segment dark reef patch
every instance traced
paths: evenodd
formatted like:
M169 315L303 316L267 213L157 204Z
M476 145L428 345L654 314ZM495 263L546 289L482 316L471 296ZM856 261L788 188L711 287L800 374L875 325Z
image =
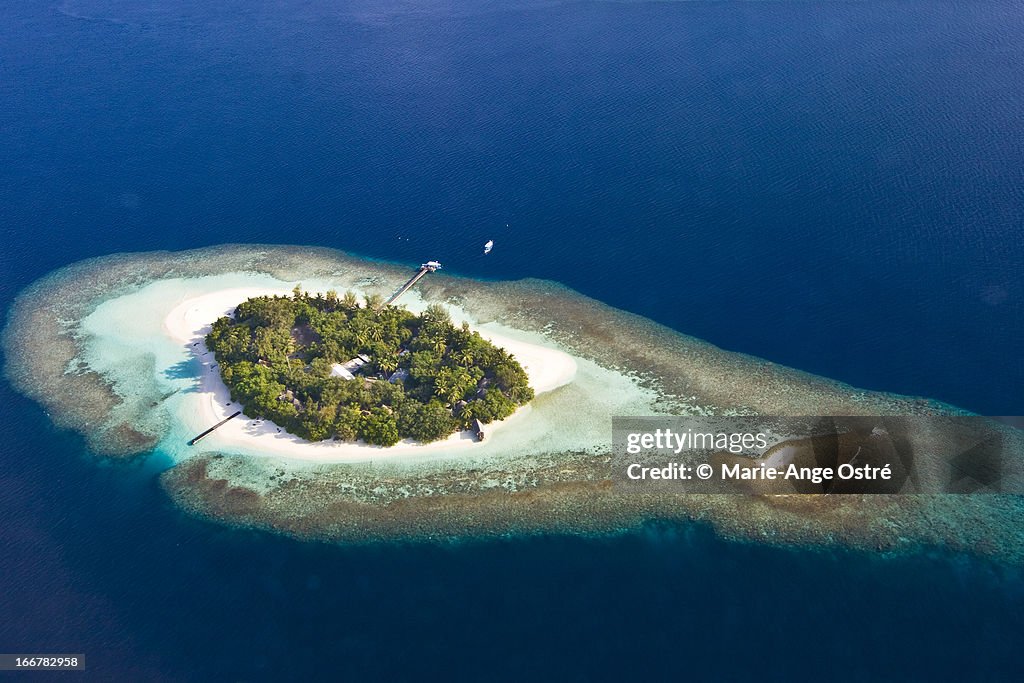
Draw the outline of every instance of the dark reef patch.
M182 507L202 517L285 533L296 537L345 542L408 540L438 540L546 533L610 534L637 528L649 522L707 522L722 536L736 541L808 546L839 546L892 553L909 553L938 548L1013 564L1024 563L1024 538L1019 529L1024 510L1019 495L814 495L758 496L699 494L621 494L607 481L607 459L574 455L528 470L523 478L534 483L515 490L471 485L488 478L444 471L407 480L349 468L318 468L260 494L243 486L229 485L230 480L244 481L252 477L252 463L244 457L212 456L195 458L163 473L160 484ZM427 492L397 496L399 485Z

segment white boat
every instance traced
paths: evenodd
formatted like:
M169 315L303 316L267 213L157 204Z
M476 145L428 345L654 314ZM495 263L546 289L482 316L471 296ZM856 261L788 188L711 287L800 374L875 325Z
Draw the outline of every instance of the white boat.
M494 244L494 240L489 240L485 243L484 247L484 251L483 252L485 255L490 253L493 248Z

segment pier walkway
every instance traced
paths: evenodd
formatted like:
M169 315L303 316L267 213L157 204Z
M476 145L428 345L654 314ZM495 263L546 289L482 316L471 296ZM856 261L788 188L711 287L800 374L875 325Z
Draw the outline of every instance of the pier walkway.
M410 289L423 277L428 273L436 272L443 266L437 261L429 261L426 263L422 264L416 274L386 301L384 305L391 305Z
M188 445L192 446L200 440L232 419L240 415L242 411L237 411L216 424L212 427L204 431L195 437L188 441Z

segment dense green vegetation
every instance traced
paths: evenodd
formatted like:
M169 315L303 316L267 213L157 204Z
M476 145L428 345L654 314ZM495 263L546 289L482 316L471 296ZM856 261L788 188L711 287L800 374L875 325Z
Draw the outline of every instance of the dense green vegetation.
M205 342L215 354L221 376L248 416L269 419L290 432L312 441L336 438L347 441L358 440L387 446L407 437L426 443L470 426L475 418L485 423L505 418L534 397L523 369L511 355L489 343L466 325L455 326L443 306L431 305L419 316L402 308L382 305L381 299L369 296L362 306L350 291L341 297L334 291L312 296L296 287L292 297L258 297L239 304L233 317L217 319ZM344 364L361 355L368 360L348 379L331 375L334 364Z

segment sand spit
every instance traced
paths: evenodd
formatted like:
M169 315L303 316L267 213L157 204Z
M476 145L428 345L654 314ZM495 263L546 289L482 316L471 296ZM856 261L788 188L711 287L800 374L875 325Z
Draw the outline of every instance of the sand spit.
M671 414L882 415L959 414L953 407L924 399L870 392L718 348L549 283L534 281L486 283L436 273L418 286L410 307L442 301L483 332L570 356L576 369L548 354L557 369L534 371L556 385L510 419L482 449L440 449L429 457L352 459L350 463L272 455L247 437L189 450L181 444L214 413L197 417L195 401L209 394L195 337L197 321L181 322L203 297L239 288L288 289L297 281L313 292L331 287L387 295L406 277L409 269L355 258L325 248L250 246L219 247L185 252L118 255L75 264L49 275L24 292L12 308L4 335L7 376L16 388L43 404L58 425L84 433L97 453L127 455L158 447L179 463L161 476L164 488L182 507L205 517L305 537L352 541L380 538L445 538L531 532L608 532L657 520L706 520L729 537L776 543L838 544L910 552L926 547L952 548L1018 563L1024 560L1024 505L1014 496L779 496L619 495L609 481L610 416Z

